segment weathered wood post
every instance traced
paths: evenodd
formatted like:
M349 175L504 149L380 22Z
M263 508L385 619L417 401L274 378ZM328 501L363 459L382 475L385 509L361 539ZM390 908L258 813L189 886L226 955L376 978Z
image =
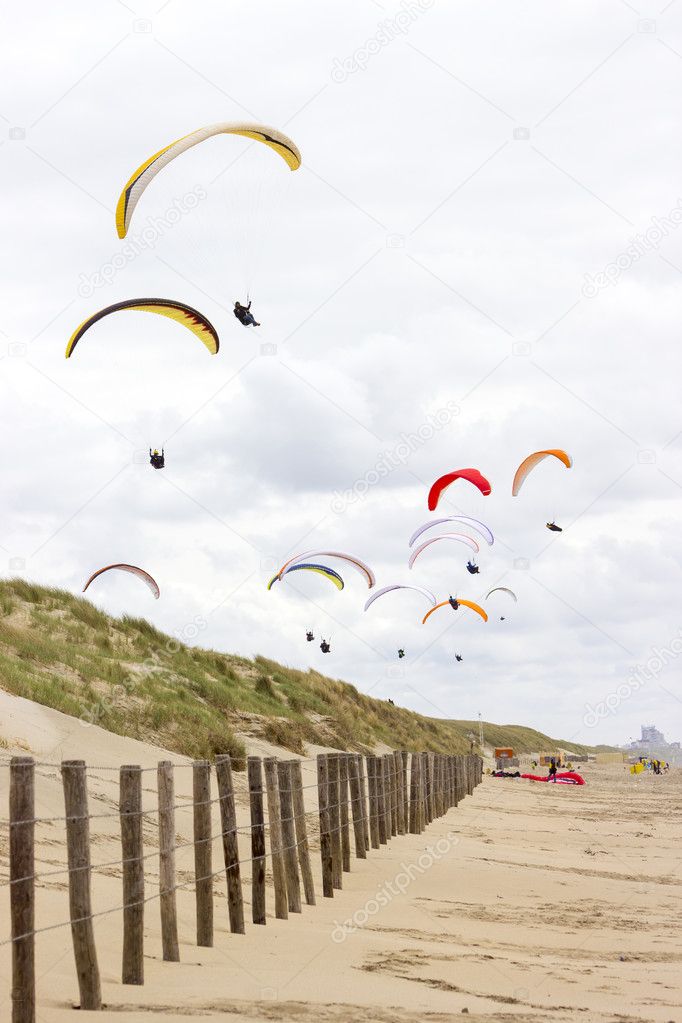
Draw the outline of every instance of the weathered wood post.
M429 822L433 821L437 815L435 805L436 801L435 784L435 753L427 753L428 773L428 804Z
M208 760L198 760L193 762L193 820L196 920L197 945L203 947L213 947L213 887L211 799L211 769Z
M409 833L410 829L409 827L410 813L409 809L410 801L410 793L408 773L409 753L406 751L401 751L402 765L402 782L403 804L403 809L405 833Z
M370 848L370 838L369 815L366 780L365 757L361 754L357 754L357 759L359 774L360 792L362 812L362 821L364 834L365 848L367 852Z
M367 756L366 760L369 797L369 820L371 843L371 847L376 849L380 847L379 805L377 769L376 764L377 758L373 756Z
M296 841L298 850L298 856L306 903L310 905L316 905L315 890L310 858L302 780L301 764L299 760L291 760L291 770Z
M80 996L80 1009L85 1010L101 1010L101 987L92 920L90 842L86 771L85 762L81 760L62 761L61 769L65 804L67 846L67 858L69 873L69 900L72 936Z
M432 756L432 780L433 802L433 815L435 820L441 816L440 803L440 754L435 752Z
M340 782L339 757L337 753L328 754L329 798L329 805L331 828L333 879L334 889L342 889L342 853L340 811Z
M379 801L380 825L380 840L382 844L386 844L390 836L390 821L389 817L390 801L390 797L387 784L386 771L386 765L384 755L378 756L377 769Z
M419 834L420 830L419 825L420 777L420 771L421 759L420 754L413 752L411 758L410 785L410 801L409 828L411 834Z
M329 800L328 765L326 754L317 754L317 761L318 801L320 826L320 844L323 890L323 896L333 898L333 872L330 828L331 824L328 804Z
M162 952L164 961L180 962L178 937L175 868L175 809L173 764L169 761L160 761L157 767L158 820L159 838L159 885L162 940Z
M390 832L392 836L396 836L398 832L397 797L397 784L395 764L395 758L393 754L389 752L386 756L387 771L390 789Z
M343 754L339 755L339 787L340 809L340 827L342 862L342 869L346 872L350 872L350 847L348 801L349 797L349 787L348 766L349 754Z
M140 985L144 983L144 896L145 891L143 849L142 789L142 774L140 765L123 765L119 773L119 803L122 857L123 921L122 984Z
M301 900L293 805L293 792L291 772L291 763L287 761L279 761L277 765L281 810L283 854L286 879L286 885L289 911L295 913L302 913Z
M266 890L265 885L266 857L262 772L261 758L257 756L248 756L247 763L251 826L252 888L252 923L259 925L266 925Z
M366 858L365 835L362 819L362 808L361 801L358 757L352 753L348 758L348 769L350 788L351 808L353 823L356 858Z
M264 759L264 766L267 797L271 860L275 898L275 916L279 919L288 919L288 898L286 884L281 824L281 809L276 757L269 757Z
M236 812L230 755L217 755L216 760L216 773L218 786L224 861L226 875L229 919L231 933L245 934L238 842Z
M397 834L402 835L405 833L405 822L404 809L403 786L402 761L402 755L400 751L394 751L393 756L396 793L396 804Z
M35 765L32 757L18 756L12 758L10 763L9 816L9 866L12 951L12 1023L35 1023L35 877L35 802L34 785Z

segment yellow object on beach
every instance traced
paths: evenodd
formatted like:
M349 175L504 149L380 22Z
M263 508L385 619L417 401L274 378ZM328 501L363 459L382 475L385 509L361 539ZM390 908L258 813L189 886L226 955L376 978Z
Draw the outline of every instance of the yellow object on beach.
M643 763L638 763L631 766L630 770L631 774L638 774L643 772L645 768Z

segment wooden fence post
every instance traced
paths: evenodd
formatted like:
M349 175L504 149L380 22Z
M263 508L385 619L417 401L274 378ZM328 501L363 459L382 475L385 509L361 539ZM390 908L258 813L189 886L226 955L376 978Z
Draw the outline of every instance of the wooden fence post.
M420 767L421 759L419 754L413 752L411 758L410 785L410 811L409 815L410 829L410 834L419 834L419 809L420 787Z
M373 756L367 756L366 760L369 797L369 819L371 843L371 847L376 849L380 847L379 808L377 770L376 765L377 759Z
M397 827L397 833L402 836L405 832L404 803L402 785L403 785L402 764L402 754L398 751L394 751L393 755L396 791L396 805Z
M275 898L275 916L279 919L288 919L288 900L284 862L281 823L281 808L276 757L268 757L263 760L267 797L271 860Z
M366 858L365 836L362 818L362 808L361 803L359 769L357 755L351 754L348 759L348 770L350 787L351 807L353 822L356 858Z
M290 912L298 913L302 912L294 819L291 765L290 761L279 761L277 765L281 811L283 854L285 868L288 908Z
M361 753L356 755L358 766L361 804L362 812L362 822L364 835L365 849L367 852L370 848L369 811L366 784L366 779L365 758Z
M387 830L387 817L386 813L387 799L385 769L385 762L383 756L378 756L375 760L377 787L378 810L379 832L379 839L381 844L386 844L388 840L389 834Z
M333 898L333 873L330 828L329 799L328 766L326 754L317 754L317 761L318 799L320 827L320 844L323 890L323 896Z
M421 765L422 789L421 814L421 821L422 825L421 830L424 831L428 823L428 753L422 752L421 756L422 760Z
M266 855L261 757L249 756L247 760L251 827L252 887L252 923L259 925L266 925L266 892L265 887Z
M92 920L90 841L86 771L85 762L81 760L62 761L61 770L64 790L69 878L69 898L72 936L80 996L80 1009L85 1010L101 1010L101 987Z
M342 889L342 855L340 813L340 800L339 757L337 753L328 754L329 798L329 805L331 828L333 880L334 889Z
M219 799L224 860L226 875L229 919L231 932L243 934L245 930L243 909L236 814L230 755L217 755L216 760L216 772Z
M175 871L175 817L173 764L168 761L160 761L157 767L159 852L159 885L163 959L167 961L178 962L180 958L179 952Z
M390 832L392 836L396 836L398 832L397 797L397 784L394 754L390 753L386 755L387 770L390 790Z
M196 924L197 945L201 947L213 947L213 879L212 856L211 775L210 763L206 760L193 761L193 821L195 885Z
M12 757L10 764L9 817L9 866L12 951L12 1023L35 1023L35 850L35 806L34 783L35 767L33 757Z
M349 789L348 766L349 755L344 753L339 756L339 782L341 845L342 857L342 870L348 873L351 869L350 856L349 820L348 809Z
M304 798L303 794L301 764L299 760L291 760L291 767L293 800L296 840L300 868L306 902L309 906L316 904L314 883L310 859Z
M402 765L402 782L403 804L403 809L405 833L410 833L409 822L409 815L410 793L408 778L408 769L409 755L407 751L401 751Z
M142 781L141 767L137 765L122 765L119 774L119 803L122 856L123 924L122 984L142 985L144 981L144 897L145 888L143 852Z

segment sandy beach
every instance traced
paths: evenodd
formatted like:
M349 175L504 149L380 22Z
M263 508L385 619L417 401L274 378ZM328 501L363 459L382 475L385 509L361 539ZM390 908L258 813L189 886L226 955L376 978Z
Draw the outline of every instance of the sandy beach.
M678 848L682 803L681 772L633 778L623 767L589 765L584 788L485 778L475 792L419 836L401 836L352 866L334 900L322 898L319 884L317 904L284 921L274 919L270 892L266 927L250 924L249 872L243 872L248 932L243 937L228 933L224 877L217 878L215 948L196 948L191 844L177 852L178 880L190 882L178 895L181 963L162 962L157 901L148 903L145 921L145 985L131 988L120 984L121 913L98 916L95 928L106 1012L125 1023L157 1015L177 1021L199 1018L301 1021L450 1021L466 1013L471 1020L679 1021L681 941L678 928L682 862ZM0 692L3 747L0 786L4 821L7 815L8 758L15 752L29 752L46 765L76 755L89 763L90 814L112 813L92 821L92 863L108 864L92 876L95 912L121 905L116 768L127 761L153 769L164 751L78 724L65 716ZM74 1020L78 994L69 926L37 935L38 1019L43 1023ZM41 928L69 920L66 878L57 874L38 881L36 925ZM37 874L58 870L64 862L64 825L39 825ZM54 817L64 811L58 768L37 767L37 814ZM8 1019L11 970L9 945L3 945L0 960L0 1012ZM145 825L148 893L153 895L158 866L154 856L155 820ZM176 765L176 802L191 798L190 764L170 755ZM177 812L178 841L191 838L191 812ZM155 805L155 773L150 769L144 784L145 805ZM248 822L243 776L239 774L238 791L240 821ZM1 941L9 934L8 893L4 885ZM0 834L2 878L7 878L7 827ZM303 762L304 785L315 782L314 762ZM319 852L312 826L313 866L319 883ZM273 755L281 751L261 744L249 752ZM306 804L314 808L312 787L306 790ZM249 856L246 837L239 855Z

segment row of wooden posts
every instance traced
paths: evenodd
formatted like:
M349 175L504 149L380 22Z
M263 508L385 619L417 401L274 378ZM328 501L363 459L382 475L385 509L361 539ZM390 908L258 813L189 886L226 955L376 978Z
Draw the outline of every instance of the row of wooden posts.
M193 809L194 874L197 946L212 947L214 936L214 878L225 871L229 925L232 933L245 933L244 910L240 866L251 866L251 914L254 925L266 924L266 855L270 855L276 917L282 919L302 909L302 895L308 905L314 905L316 897L308 837L307 816L319 816L322 894L332 898L351 862L351 832L356 859L362 859L397 835L421 833L432 820L445 814L482 780L482 762L478 756L398 752L375 756L346 753L320 754L317 758L317 809L306 812L300 760L248 757L247 769L251 825L238 828L230 757L218 756L215 764L218 798L211 796L211 766L207 760L193 762L193 802L184 805ZM122 983L143 984L145 904L158 897L145 895L145 859L143 843L143 818L151 812L158 815L159 893L163 959L179 962L176 894L184 885L176 882L175 856L176 848L174 766L166 760L157 765L158 805L154 811L142 811L142 769L138 764L120 767L120 803L122 904L115 909L123 914ZM10 894L13 962L12 1023L35 1023L35 825L35 763L30 757L15 757L10 763ZM85 761L69 760L60 764L64 791L70 920L81 1009L96 1010L102 1008L101 987L94 932L91 890L90 825ZM223 863L218 871L213 866L213 840L222 838ZM212 803L219 803L221 828L217 837L212 832ZM250 835L250 857L240 860L239 835ZM266 805L270 851L266 852Z

